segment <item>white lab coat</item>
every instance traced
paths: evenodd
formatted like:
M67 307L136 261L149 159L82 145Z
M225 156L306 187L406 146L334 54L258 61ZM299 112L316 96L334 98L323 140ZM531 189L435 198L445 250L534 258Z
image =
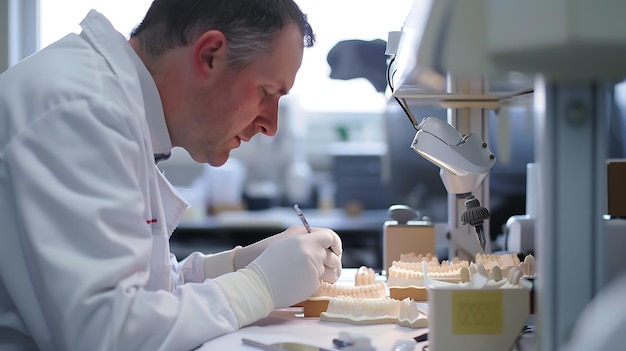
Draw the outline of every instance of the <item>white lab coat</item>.
M239 325L223 289L210 278L233 270L231 252L209 256L195 253L179 264L169 252L168 240L187 206L155 167L153 154L171 148L156 86L128 43L101 14L92 11L82 23L83 33L69 35L22 62L0 76L0 350L189 350L214 337L237 329Z

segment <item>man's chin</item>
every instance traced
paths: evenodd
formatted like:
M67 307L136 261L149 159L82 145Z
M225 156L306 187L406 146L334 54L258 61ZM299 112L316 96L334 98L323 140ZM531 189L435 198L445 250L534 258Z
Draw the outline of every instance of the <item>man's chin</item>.
M223 165L227 162L230 157L230 149L225 150L217 151L210 151L190 153L189 154L194 161L198 163L206 163L214 167L219 167Z
M209 156L205 163L207 163L212 166L215 167L219 167L223 165L228 161L229 157L229 152L228 152L218 155L209 155Z

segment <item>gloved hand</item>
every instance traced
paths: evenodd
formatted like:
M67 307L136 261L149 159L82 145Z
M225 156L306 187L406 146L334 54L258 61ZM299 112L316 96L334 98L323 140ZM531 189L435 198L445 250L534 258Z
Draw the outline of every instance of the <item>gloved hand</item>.
M304 234L308 234L304 226L297 226L295 225L282 232L266 238L244 247L235 250L233 260L235 271L245 267L254 260L269 246L274 243L296 235Z
M274 308L284 308L307 299L320 287L322 279L332 283L338 279L341 271L341 263L342 245L339 236L331 230L325 229L313 229L313 232L305 235L296 235L274 243L268 247L259 257L249 264L247 268L258 275L260 279L267 287L274 302Z

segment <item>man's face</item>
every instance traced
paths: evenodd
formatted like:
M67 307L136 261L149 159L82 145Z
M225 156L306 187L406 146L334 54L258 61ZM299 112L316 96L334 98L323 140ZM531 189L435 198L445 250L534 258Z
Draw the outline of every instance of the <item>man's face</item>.
M266 54L257 55L251 63L243 68L235 69L228 67L226 62L227 50L225 46L217 50L214 56L207 54L199 62L200 68L196 67L196 77L190 78L179 92L171 92L170 98L178 100L172 104L168 103L168 98L163 99L168 127L173 145L184 147L195 161L208 163L213 166L221 166L226 162L232 149L239 147L242 141L247 142L258 133L272 136L276 134L278 127L278 100L289 91L293 85L297 71L301 65L303 52L303 42L301 32L294 26L286 26L276 39L273 50ZM202 65L210 67L203 71Z

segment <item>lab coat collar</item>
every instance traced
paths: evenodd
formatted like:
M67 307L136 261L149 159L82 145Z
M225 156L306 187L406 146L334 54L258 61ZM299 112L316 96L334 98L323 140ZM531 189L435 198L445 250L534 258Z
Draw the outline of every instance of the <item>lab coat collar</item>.
M158 90L154 81L151 75L139 57L124 37L114 29L111 23L102 14L92 9L81 23L81 26L97 49L108 57L108 52L116 50L121 47L132 62L138 77L143 98L144 110L149 131L154 154L162 157L171 154L172 146L164 115L162 104ZM123 71L125 67L113 66L114 70L118 71ZM120 41L124 42L120 46Z
M144 106L154 152L155 158L168 159L171 154L172 145L166 123L159 93L154 81L151 75L139 57L130 46L132 52L131 57L138 73L144 100Z

